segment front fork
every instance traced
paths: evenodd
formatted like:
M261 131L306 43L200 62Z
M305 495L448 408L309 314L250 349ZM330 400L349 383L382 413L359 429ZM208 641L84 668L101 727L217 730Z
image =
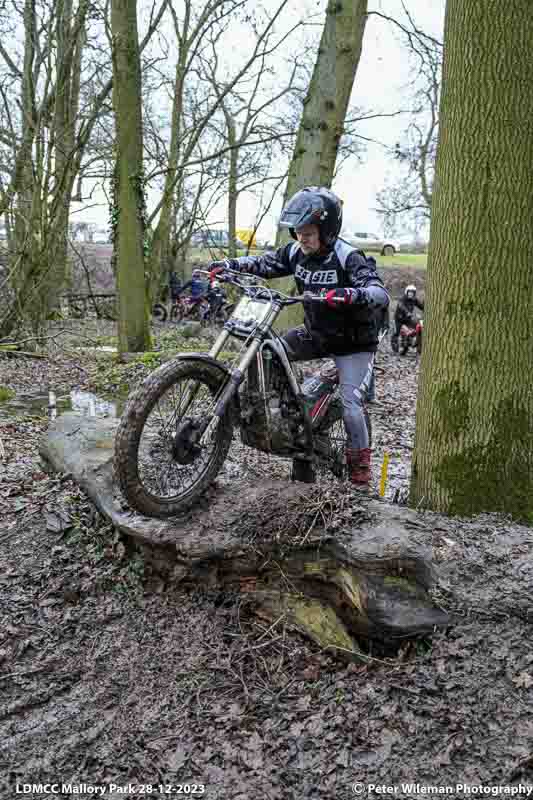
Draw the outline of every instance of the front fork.
M260 327L252 343L244 354L237 367L233 370L216 403L212 417L208 416L195 431L194 440L198 444L215 418L221 419L243 380L251 364L263 346L270 347L279 357L284 368L296 401L300 409L304 427L304 460L313 461L313 438L312 421L307 411L302 393L290 365L285 349L281 347L276 347L264 342L264 330L273 321L269 319L264 326ZM223 329L209 352L209 357L216 358L222 350L224 345L231 333ZM198 392L199 383L189 390L182 414L184 415ZM261 364L259 368L260 385L260 391L266 393L265 378ZM271 317L277 316L275 308Z
M195 382L193 386L188 389L183 401L183 404L180 403L180 417L184 417L192 403L195 399L200 388L200 382ZM214 359L221 351L225 342L229 335L228 331L223 330L213 345L208 355ZM201 433L205 432L205 427Z
M217 401L214 411L214 417L222 418L232 398L237 391L254 359L265 346L276 353L283 366L292 391L301 413L304 429L304 448L303 459L307 461L313 461L313 438L312 421L307 411L300 387L292 370L286 351L282 346L276 347L274 343L264 341L263 331L260 329L228 381L225 385ZM214 344L209 354L213 359L220 353L229 333L223 330ZM265 397L266 403L266 382L262 362L258 364L259 382L259 390ZM198 443L212 422L214 418L210 417L202 423L195 438Z
M198 444L208 429L213 423L215 418L220 419L222 418L231 400L242 382L251 363L256 356L262 344L262 337L257 335L237 366L231 374L216 402L213 414L207 416L195 430L194 435L194 444ZM185 398L184 405L180 407L181 417L185 416L191 404L194 400L201 385L197 382L189 389ZM223 330L209 352L209 357L216 358L221 351L229 335L229 331Z

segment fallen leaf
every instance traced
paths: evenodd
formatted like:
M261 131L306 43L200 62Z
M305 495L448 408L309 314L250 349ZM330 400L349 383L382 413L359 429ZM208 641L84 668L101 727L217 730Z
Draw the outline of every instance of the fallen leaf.
M304 680L308 680L315 681L319 679L320 675L320 671L318 665L311 665L302 670L301 676Z
M533 683L533 678L528 672L522 671L517 677L512 679L513 683L518 687L523 688L529 688Z
M55 533L62 533L73 527L70 517L64 513L51 513L49 512L45 514L46 530Z

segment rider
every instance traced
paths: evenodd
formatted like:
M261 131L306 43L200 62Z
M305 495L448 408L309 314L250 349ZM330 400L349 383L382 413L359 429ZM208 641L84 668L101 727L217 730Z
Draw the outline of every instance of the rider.
M191 305L195 305L205 299L209 288L209 284L203 277L199 270L193 270L191 277L191 279L182 286L179 291L178 296L180 296L188 289L190 289L190 297L188 298Z
M226 293L222 286L218 280L215 280L210 283L206 296L209 304L210 314L213 319L215 318L218 312L222 307L227 298Z
M169 286L171 298L172 302L175 302L179 296L180 292L182 289L181 280L177 274L174 270L169 273Z
M326 303L320 303L309 300L304 302L304 316L305 324L288 331L283 338L290 361L309 360L332 356L337 367L344 411L344 422L348 437L346 453L352 483L367 487L371 476L369 439L363 413L363 388L369 377L378 343L376 313L388 305L389 298L373 262L339 239L342 222L342 201L325 187L307 187L296 193L288 202L281 215L279 225L287 228L295 241L261 256L245 256L211 263L212 275L226 268L270 278L294 275L298 291L325 295ZM293 476L298 478L298 462L295 462Z
M411 284L405 287L403 297L399 301L396 308L394 317L395 329L391 339L391 345L393 350L397 351L398 347L398 341L401 328L404 324L412 328L415 323L415 316L414 311L415 307L421 310L424 310L424 303L417 298L417 290L415 285Z

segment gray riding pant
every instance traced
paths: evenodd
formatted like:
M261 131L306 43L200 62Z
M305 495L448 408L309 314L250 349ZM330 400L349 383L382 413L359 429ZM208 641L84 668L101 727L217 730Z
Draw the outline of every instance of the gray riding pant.
M339 386L344 410L343 417L348 440L348 447L355 449L364 449L369 447L368 433L363 414L363 403L371 382L375 354L371 352L361 352L345 355L329 355L319 350L313 342L306 328L302 325L287 332L282 338L290 361L304 361L328 357L333 359L337 368L339 376Z

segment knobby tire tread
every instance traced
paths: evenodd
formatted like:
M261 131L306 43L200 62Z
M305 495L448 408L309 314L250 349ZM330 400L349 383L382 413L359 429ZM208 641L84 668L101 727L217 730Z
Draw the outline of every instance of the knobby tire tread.
M201 479L196 483L178 500L161 500L147 491L143 486L138 475L137 458L139 444L147 417L156 403L172 385L181 377L187 376L191 378L208 378L213 388L219 389L224 379L224 374L212 365L201 361L182 361L176 359L163 365L154 371L129 398L117 430L115 442L115 472L122 492L131 507L149 517L165 518L175 516L191 508L212 483L219 471L226 457L232 441L233 429L231 412L227 412L218 424L216 435L217 443L213 455Z

